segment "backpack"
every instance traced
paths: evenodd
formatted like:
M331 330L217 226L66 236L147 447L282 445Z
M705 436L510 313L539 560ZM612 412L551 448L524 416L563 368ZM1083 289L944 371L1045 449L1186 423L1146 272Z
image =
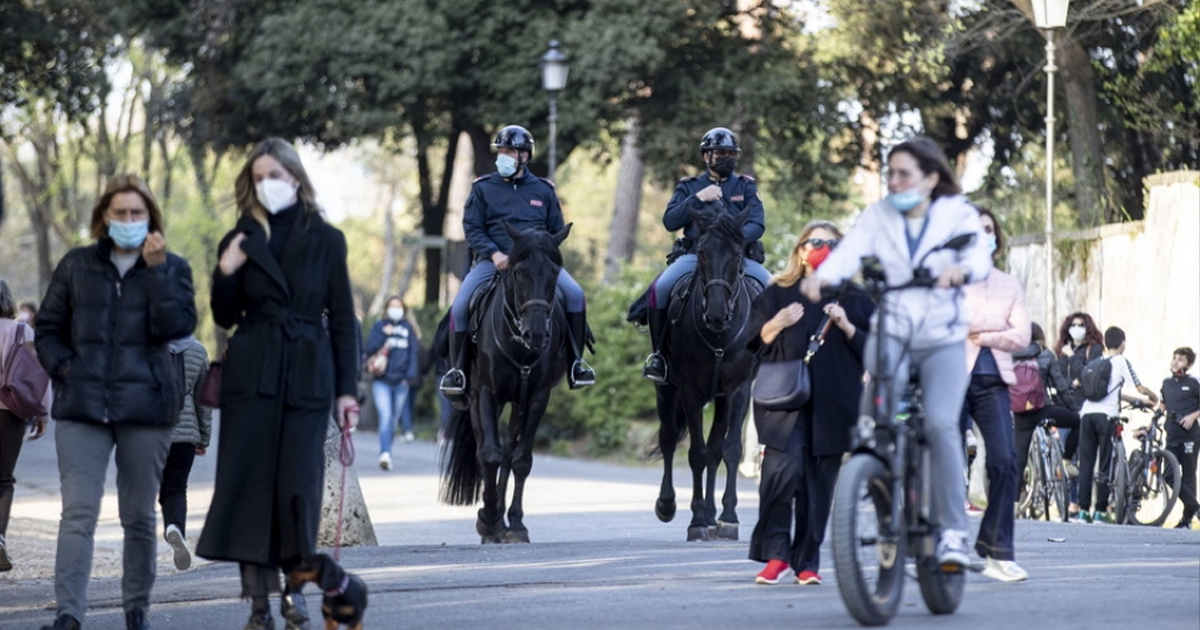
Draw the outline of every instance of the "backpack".
M0 368L0 402L14 415L23 420L39 417L47 415L49 411L44 404L44 395L51 380L32 351L25 344L25 329L28 327L20 323L13 345L1 359Z
M1111 393L1108 387L1111 378L1112 366L1109 357L1099 357L1086 363L1080 379L1082 393L1086 399L1095 402L1103 401Z
M1047 401L1046 388L1040 372L1037 357L1014 361L1013 367L1017 383L1009 387L1011 411L1015 413L1020 413L1038 410L1044 408Z

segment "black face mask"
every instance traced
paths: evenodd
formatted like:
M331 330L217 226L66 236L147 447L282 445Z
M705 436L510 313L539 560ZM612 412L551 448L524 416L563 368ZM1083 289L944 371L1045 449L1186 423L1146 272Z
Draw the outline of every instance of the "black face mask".
M732 175L733 172L736 165L736 157L723 157L714 159L710 167L713 172L722 178L726 178Z

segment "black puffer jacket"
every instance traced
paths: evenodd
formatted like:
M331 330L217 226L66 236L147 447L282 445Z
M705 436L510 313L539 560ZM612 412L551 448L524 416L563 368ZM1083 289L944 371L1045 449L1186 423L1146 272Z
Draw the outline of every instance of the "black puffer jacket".
M168 426L178 421L180 393L167 342L193 333L197 322L191 270L184 258L168 253L166 263L148 267L141 257L123 279L110 259L112 242L108 239L70 251L57 265L36 323L36 346L40 362L55 381L52 417L59 420Z

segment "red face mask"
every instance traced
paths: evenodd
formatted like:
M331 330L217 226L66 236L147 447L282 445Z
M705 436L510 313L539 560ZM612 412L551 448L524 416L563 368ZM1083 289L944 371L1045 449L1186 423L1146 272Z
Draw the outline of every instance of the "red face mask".
M828 245L812 249L807 253L806 260L813 271L817 270L818 268L831 253L831 249Z

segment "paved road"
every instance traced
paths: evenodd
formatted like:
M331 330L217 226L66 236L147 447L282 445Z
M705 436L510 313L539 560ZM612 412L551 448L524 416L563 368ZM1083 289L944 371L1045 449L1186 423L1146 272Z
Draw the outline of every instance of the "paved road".
M360 435L358 471L382 547L344 549L343 563L364 577L371 588L368 628L519 628L523 630L634 628L671 629L781 627L857 628L841 604L827 552L824 587L753 585L759 565L746 560L746 540L755 519L757 499L753 484L742 480L742 543L683 543L686 510L671 524L659 524L651 511L658 484L658 470L537 456L528 488L526 520L534 545L480 546L473 531L474 509L436 504L436 451L431 443L397 444L397 469L387 473L374 468L374 435ZM972 575L961 610L952 617L930 617L911 584L894 627L1015 628L1197 628L1200 624L1200 532L1097 525L1093 526L1020 522L1017 529L1019 559L1033 577L1024 584L1003 584ZM163 546L151 617L156 628L203 629L240 628L247 613L232 566L201 562L188 572L175 571ZM52 443L32 443L20 462L16 514L22 516L18 530L36 532L57 517ZM47 578L0 579L0 630L37 627L52 616L52 584ZM122 629L119 578L102 576L91 583L92 608L84 627L97 630ZM211 492L212 456L199 460L194 479L192 532L198 530ZM120 544L114 501L106 501L98 538L114 555ZM22 561L19 541L13 541L18 563Z

